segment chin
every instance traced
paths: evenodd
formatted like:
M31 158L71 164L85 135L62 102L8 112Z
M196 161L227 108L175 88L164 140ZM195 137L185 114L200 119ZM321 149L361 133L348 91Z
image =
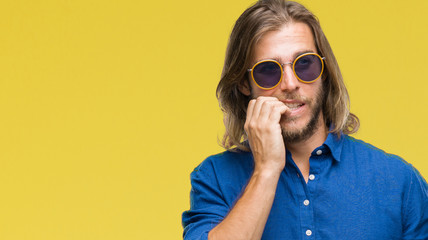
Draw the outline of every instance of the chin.
M304 119L293 119L285 121L281 121L281 126L284 142L300 142L308 139L312 136L313 136L317 129L320 118L319 117L319 112L316 116L315 114L310 120Z
M305 120L301 118L295 117L293 118L282 118L280 122L280 125L283 132L299 132L305 129L309 123L310 121L306 119Z

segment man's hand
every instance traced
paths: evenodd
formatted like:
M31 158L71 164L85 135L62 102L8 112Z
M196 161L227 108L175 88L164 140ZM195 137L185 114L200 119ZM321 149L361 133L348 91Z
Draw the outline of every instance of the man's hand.
M281 131L280 121L281 117L289 108L275 97L259 97L250 101L247 110L247 118L244 126L254 158L255 164L255 168L254 172L260 174L279 174L285 166L285 148Z
M249 102L247 112L247 119L244 127L247 134L251 149L253 153L255 165L254 171L241 197L223 221L210 231L208 235L208 240L227 239L243 239L260 240L262 236L274 199L279 177L285 166L285 148L280 125L281 115L288 111L288 107L276 98L272 97L260 97Z
M285 165L285 148L282 136L280 124L281 115L285 113L288 109L283 103L276 98L272 97L260 97L255 100L250 101L247 111L247 119L244 127L249 140L250 146L254 156L255 166L254 172L247 185L241 197L224 220L209 232L208 239L211 240L225 239L238 240L260 240L262 236L274 199L279 177Z

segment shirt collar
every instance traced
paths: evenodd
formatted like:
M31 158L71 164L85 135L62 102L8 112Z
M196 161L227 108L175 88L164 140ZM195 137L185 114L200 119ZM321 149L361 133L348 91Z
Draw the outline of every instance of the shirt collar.
M340 162L342 149L343 144L345 136L344 134L340 133L339 135L334 133L329 133L326 140L323 145L324 146L328 147L333 157L333 159L337 161L338 162Z

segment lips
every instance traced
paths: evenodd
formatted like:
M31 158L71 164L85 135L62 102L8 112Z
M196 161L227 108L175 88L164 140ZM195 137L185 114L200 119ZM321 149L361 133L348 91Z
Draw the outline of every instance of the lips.
M295 117L300 116L304 112L306 108L306 104L303 100L291 99L284 99L286 100L281 100L288 108L289 109L286 114L287 115L290 117Z
M284 103L291 111L292 109L292 111L297 109L304 105L304 103Z

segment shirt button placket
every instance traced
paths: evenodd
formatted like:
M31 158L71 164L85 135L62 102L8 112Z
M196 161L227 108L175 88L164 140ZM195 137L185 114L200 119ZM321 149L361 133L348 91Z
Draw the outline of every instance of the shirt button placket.
M304 239L311 236L312 234L312 229L314 225L313 218L313 210L311 206L310 205L310 200L307 198L301 201L302 204L300 208L301 214L302 225L302 229L304 234Z
M303 200L303 206L301 206L305 209L302 211L308 211L309 214L310 212L311 217L307 219L311 221L306 222L306 223L304 227L307 229L303 228L305 236L303 237L306 239L311 239L315 238L311 235L313 235L312 229L314 225L313 224L314 219L313 218L313 210L311 206L310 207L310 202L309 198L307 198ZM309 191L313 192L314 191L313 186L314 188L313 182L312 184L308 182L307 186ZM314 174L310 174L308 177L309 181L311 181L315 180L315 176ZM315 153L317 153L317 155L321 155L323 151L319 150Z

